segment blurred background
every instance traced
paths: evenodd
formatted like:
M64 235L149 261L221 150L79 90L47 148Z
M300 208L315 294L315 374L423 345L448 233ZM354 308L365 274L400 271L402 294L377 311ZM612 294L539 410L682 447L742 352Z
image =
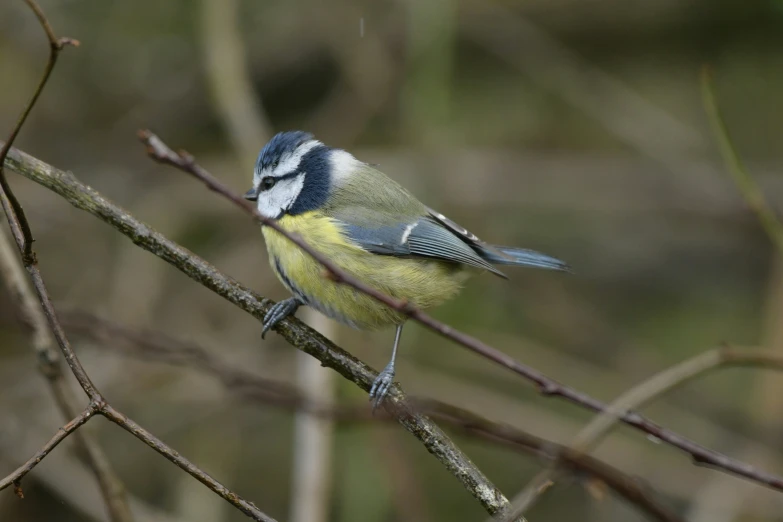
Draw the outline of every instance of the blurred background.
M149 127L175 148L182 147L239 192L249 188L255 154L274 132L300 128L379 167L426 202L489 241L534 248L571 262L573 276L516 268L508 282L485 275L470 281L459 298L433 311L434 316L601 400L608 401L648 376L722 342L783 350L783 283L775 252L725 171L705 117L699 87L699 69L710 63L730 132L749 167L775 208L783 202L783 148L783 1L445 0L306 1L190 0L111 2L96 0L40 0L57 34L81 40L80 48L66 50L16 147L75 175L156 229L273 300L288 297L269 269L261 233L251 220L189 177L148 160L134 133ZM112 403L231 488L280 521L478 521L486 516L479 504L402 428L393 423L318 420L228 389L208 371L163 364L109 336L101 343L69 323L65 323L84 365ZM10 174L34 229L42 271L59 309L97 314L129 328L153 330L199 344L225 366L301 386L317 402L365 406L366 395L272 335L260 341L260 323L45 189ZM403 337L397 377L408 393L440 399L555 441L567 443L592 416L577 407L539 396L528 382L414 324L408 326ZM705 445L778 474L782 473L783 378L771 372L733 368L707 376L662 397L644 410L652 419ZM783 520L783 496L739 479L692 465L686 455L621 426L595 454L641 480L665 503L693 522ZM40 447L61 423L7 290L0 295L0 475L5 475ZM246 517L130 436L100 419L90 424L146 520L241 521ZM8 491L0 493L0 521L106 520L92 475L66 442L26 478L24 502ZM5 136L40 77L49 51L40 26L21 0L0 2L0 120ZM573 478L557 485L529 514L531 520L633 521L646 519L624 501ZM538 459L454 432L455 441L506 495L513 496L544 466ZM308 314L319 330L377 369L388 360L393 331L363 334Z

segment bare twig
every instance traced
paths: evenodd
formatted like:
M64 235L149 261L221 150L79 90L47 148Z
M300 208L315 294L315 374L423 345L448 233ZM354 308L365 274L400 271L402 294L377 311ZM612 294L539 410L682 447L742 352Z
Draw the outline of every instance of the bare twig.
M443 323L439 322L408 304L385 295L339 270L328 258L310 248L298 235L283 230L278 223L260 215L251 203L243 199L195 163L193 157L186 153L175 153L156 136L148 131L140 131L140 137L147 146L149 154L158 161L174 166L191 174L206 184L212 190L226 197L252 215L263 224L273 229L293 242L323 265L330 278L339 283L349 285L417 321L456 343L466 347L524 377L535 384L543 395L549 397L560 397L595 412L602 412L608 407L600 401L560 383L531 367L525 365L494 348ZM760 483L783 492L783 477L766 472L717 452L706 448L633 412L627 412L620 417L623 422L679 449L689 454L695 463L707 465ZM294 318L279 322L276 328L279 334L292 324L296 324ZM43 176L30 176L34 180Z
M21 483L22 478L26 475L46 457L57 445L83 425L97 412L97 403L91 403L83 412L62 427L58 429L57 433L34 455L24 464L12 473L0 480L0 491L12 485L13 485L17 495L23 498Z
M25 0L35 13L45 31L50 44L51 51L45 72L33 96L26 106L7 140L0 149L0 199L25 267L28 271L48 325L73 374L90 400L90 407L79 417L64 427L64 433L60 438L56 437L42 451L39 461L62 439L92 417L94 413L99 413L128 431L184 470L253 519L264 522L274 521L253 505L237 496L135 423L114 409L105 399L92 382L72 348L60 324L43 279L32 246L33 236L22 207L15 197L5 177L4 167L12 144L42 91L56 62L60 50L67 44L75 44L73 39L57 39L43 12L33 0ZM11 481L19 488L19 477Z
M264 522L274 522L274 520L263 513L253 504L241 498L190 462L146 430L108 404L101 409L101 414L133 435L170 461L205 485L211 490L226 500L252 519Z
M750 352L725 348L717 348L688 359L678 364L658 373L624 393L609 405L602 413L598 415L583 429L577 435L569 445L569 451L579 454L589 453L624 414L649 402L667 392L711 371L725 367L750 366L783 371L783 356L770 351L756 351ZM513 501L514 509L512 516L523 514L543 492L542 485L553 481L558 459L555 459L551 466L539 473Z
M19 312L31 327L32 347L36 353L40 371L47 380L50 390L65 421L75 417L81 408L64 378L63 370L57 351L56 344L40 306L30 288L24 270L6 232L0 227L0 275L5 281L7 287L16 300ZM107 507L111 520L117 522L129 522L133 520L128 502L124 485L114 471L94 436L88 430L80 430L74 436L77 446L85 457L96 478Z
M779 251L783 253L783 227L765 197L757 183L745 167L728 132L725 122L717 101L710 68L705 66L702 70L701 79L702 96L704 105L712 127L717 139L721 153L734 182L747 204L756 215L760 223L770 239Z
M336 407L307 398L295 387L286 382L270 380L229 365L219 358L212 356L209 350L193 342L181 340L156 331L128 327L85 311L67 310L61 313L62 321L69 333L92 340L104 349L117 350L124 356L196 369L219 380L226 389L249 401L299 411L303 411L344 422L386 422L395 419L385 415L374 415L365 407ZM605 483L629 502L638 506L656 519L667 522L680 522L679 518L656 500L639 481L595 459L568 448L540 438L508 425L493 422L459 407L428 398L410 397L410 401L416 409L458 430L463 434L547 459L561 458L562 466L579 474L594 477Z
M4 162L7 155L29 114L43 90L59 56L59 52L67 45L78 46L79 41L69 38L57 38L43 12L34 0L25 0L38 19L40 24L45 32L50 46L50 54L43 75L36 88L31 98L25 106L7 140L0 149L0 186L8 201L3 201L4 208L10 205L15 214L19 216L20 221L17 227L11 226L17 243L26 244L26 249L23 255L29 256L33 241L33 237L24 215L24 211L8 185L4 170Z

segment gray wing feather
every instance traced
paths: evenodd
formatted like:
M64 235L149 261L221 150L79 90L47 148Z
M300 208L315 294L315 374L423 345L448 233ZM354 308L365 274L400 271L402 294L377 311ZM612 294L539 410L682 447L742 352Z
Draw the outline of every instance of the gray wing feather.
M343 228L348 238L366 250L377 254L407 257L416 256L434 258L450 262L459 263L487 270L500 276L506 276L485 260L462 239L438 222L427 216L412 222L374 228L368 228L355 224L343 222Z

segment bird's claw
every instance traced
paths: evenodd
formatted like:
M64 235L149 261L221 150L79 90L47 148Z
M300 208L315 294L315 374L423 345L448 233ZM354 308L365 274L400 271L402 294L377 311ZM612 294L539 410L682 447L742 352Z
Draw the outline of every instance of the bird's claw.
M378 374L372 385L369 396L372 402L372 411L375 412L387 395L393 383L395 373L394 364L389 364L383 371Z
M292 297L281 301L272 306L263 318L263 327L261 337L264 338L266 333L284 319L296 312L296 311L302 303L297 299Z

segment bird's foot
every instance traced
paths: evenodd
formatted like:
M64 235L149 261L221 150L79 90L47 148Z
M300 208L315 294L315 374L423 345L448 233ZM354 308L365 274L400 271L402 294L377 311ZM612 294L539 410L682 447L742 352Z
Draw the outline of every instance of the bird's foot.
M261 336L263 340L266 333L281 321L287 317L295 313L302 303L296 297L292 297L281 301L272 306L263 318L263 328Z
M377 376L372 385L369 396L372 402L372 409L374 413L387 395L392 385L395 374L395 370L393 362L391 362Z

